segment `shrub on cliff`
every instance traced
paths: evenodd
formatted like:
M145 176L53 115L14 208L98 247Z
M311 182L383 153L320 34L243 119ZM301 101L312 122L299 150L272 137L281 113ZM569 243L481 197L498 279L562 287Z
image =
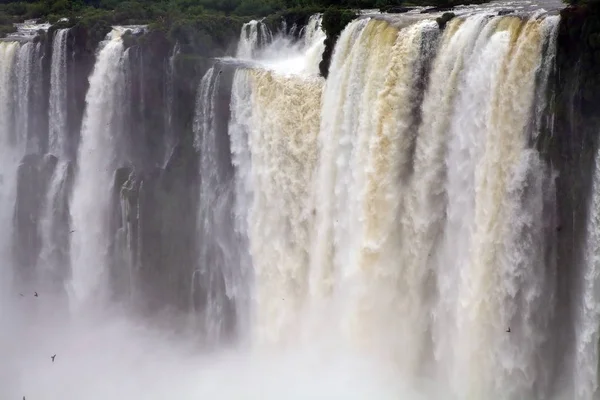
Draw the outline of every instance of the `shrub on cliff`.
M151 16L146 7L144 7L141 3L133 1L128 1L118 4L114 11L114 18L115 22L120 23L128 23L131 21L147 21Z
M235 44L239 37L239 33L245 20L240 18L214 15L201 15L196 17L177 20L173 21L172 25L168 28L170 41L179 43L183 53L190 53L201 54L207 57L212 57L223 56L227 54L226 50Z
M276 0L272 1L256 0L242 0L240 4L234 9L234 14L244 16L263 17L274 13L279 11L284 8L284 4L281 2Z
M323 54L322 60L319 65L319 69L322 76L326 78L328 75L331 58L335 44L339 36L348 23L356 18L356 14L352 11L341 9L329 8L323 15L322 22L322 26L327 36L325 40L325 48Z

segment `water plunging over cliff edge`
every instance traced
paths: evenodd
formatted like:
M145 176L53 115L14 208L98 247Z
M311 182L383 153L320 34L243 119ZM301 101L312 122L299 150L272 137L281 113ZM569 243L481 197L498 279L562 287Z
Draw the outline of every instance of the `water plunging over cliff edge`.
M36 399L177 398L475 399L595 399L598 391L598 186L598 124L594 119L594 60L586 56L594 41L572 41L580 33L555 15L526 6L513 15L498 15L498 7L464 7L441 29L436 14L364 15L347 25L336 43L327 80L318 75L325 37L320 14L304 25L272 29L263 21L252 21L243 26L235 57L191 60L188 42L140 40L144 27L115 27L98 46L88 69L74 29L51 30L46 45L24 36L0 41L0 150L3 167L0 179L0 215L5 227L0 237L0 349L6 361L0 364L0 397ZM85 107L75 107L75 98L85 99Z

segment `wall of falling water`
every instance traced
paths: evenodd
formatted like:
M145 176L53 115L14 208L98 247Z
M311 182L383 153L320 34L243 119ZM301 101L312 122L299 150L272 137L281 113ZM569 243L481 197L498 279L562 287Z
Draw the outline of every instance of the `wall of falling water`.
M68 135L67 118L67 93L68 89L67 78L67 42L69 29L60 29L56 31L53 40L53 48L51 64L50 83L49 116L49 152L60 158L64 158L68 155L67 148Z
M0 109L1 133L0 140L2 144L0 148L2 155L2 178L0 182L0 195L1 199L0 218L4 227L12 227L11 223L15 193L16 168L21 153L19 144L15 143L14 132L14 122L12 108L14 104L12 98L15 72L14 68L19 47L17 42L1 42L0 47L0 99ZM10 257L11 232L10 228L2 231L0 238L0 254L4 257ZM3 283L12 282L12 269L2 267ZM10 293L9 287L3 287L2 293Z
M295 77L283 77L265 71L255 70L241 70L236 73L232 90L234 108L230 128L230 138L234 145L233 154L238 171L244 170L247 188L251 193L243 193L238 199L252 197L252 203L242 205L247 209L249 249L256 282L253 293L255 317L254 327L258 340L269 342L292 339L298 322L299 311L307 297L308 264L310 251L310 228L314 217L311 192L313 173L318 157L319 107L322 84L317 80L306 81ZM252 159L249 166L244 153L249 150Z
M330 335L390 365L406 380L416 382L425 375L448 387L457 398L546 398L552 391L552 351L556 271L549 255L556 226L555 173L530 142L538 136L544 107L539 95L546 92L559 19L541 14L525 17L496 17L478 14L452 20L442 32L433 20L404 18L393 24L373 18L354 21L343 32L335 48L330 76L324 85L310 79L257 70L238 70L233 86L230 136L240 186L235 197L248 213L246 217L251 260L255 276L253 322L255 340L264 343L287 343ZM582 315L594 313L588 304Z

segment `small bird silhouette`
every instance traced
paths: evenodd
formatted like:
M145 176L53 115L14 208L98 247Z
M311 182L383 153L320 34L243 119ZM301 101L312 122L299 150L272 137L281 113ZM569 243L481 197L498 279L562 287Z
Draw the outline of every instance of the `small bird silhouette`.
M507 328L506 332L509 333L511 332L511 328L509 326L508 329Z
M21 292L20 295L21 297L25 297L24 296Z
M74 233L75 231L76 230L71 230L70 233Z
M55 353L52 357L51 355L52 362L54 362L56 355Z
M36 292L34 292L34 296L37 297L38 297L38 293Z

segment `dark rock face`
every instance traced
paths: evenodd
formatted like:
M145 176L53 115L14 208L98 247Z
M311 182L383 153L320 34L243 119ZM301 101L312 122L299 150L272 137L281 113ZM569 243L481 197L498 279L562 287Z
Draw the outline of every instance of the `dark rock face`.
M443 14L442 17L437 18L436 21L437 22L440 29L444 29L449 21L450 21L456 16L455 14L450 12L447 12Z
M195 211L197 207L197 155L184 146L178 145L165 169L157 168L144 172L137 172L131 167L122 167L115 172L113 195L113 210L112 229L114 237L111 254L113 261L111 271L113 296L119 299L132 299L136 307L145 313L154 313L166 307L182 311L190 310L190 281L196 262L196 224Z
M556 67L551 76L547 96L550 108L547 119L543 121L542 134L535 144L556 174L556 211L558 220L551 238L554 244L551 256L555 258L558 271L557 282L557 294L556 329L561 337L560 343L574 343L571 339L574 334L569 328L576 324L564 319L576 314L568 311L574 306L573 297L579 290L575 283L581 272L579 267L583 260L583 246L585 242L587 214L591 193L595 154L598 147L598 135L600 131L600 115L596 109L600 101L600 42L594 39L600 36L600 9L592 6L567 7L562 11L557 41ZM557 359L569 360L567 356L573 350L564 347L555 350ZM566 361L562 367L569 369Z
M217 332L215 340L222 341L235 336L236 324L236 310L234 302L226 295L223 263L230 261L230 254L223 254L211 231L207 237L199 226L199 201L200 187L204 175L199 163L202 150L190 133L182 134L164 166L133 165L121 167L115 171L112 197L113 201L111 258L110 270L112 295L114 299L130 304L143 315L154 315L168 309L171 315L188 315L191 310L198 332ZM236 66L217 65L219 85L216 89L214 105L216 116L213 127L217 139L218 165L213 166L224 186L217 200L230 213L219 217L219 227L233 238L233 170L228 132L229 108L233 75ZM216 304L219 309L219 318L216 322L207 314ZM198 132L201 136L208 133Z
M330 9L323 14L323 28L327 36L325 40L325 47L322 60L319 66L320 73L323 77L327 78L329 72L329 68L331 63L331 59L336 42L346 25L356 18L356 14L350 11Z
M14 244L14 257L23 278L32 277L41 249L41 240L39 230L39 225L46 201L47 189L58 160L52 156L42 156L35 154L31 154L24 157L19 167L17 175L17 192L14 216L15 237Z
M512 14L516 11L515 10L509 9L504 9L506 10L501 10L498 12L498 16L503 16Z

